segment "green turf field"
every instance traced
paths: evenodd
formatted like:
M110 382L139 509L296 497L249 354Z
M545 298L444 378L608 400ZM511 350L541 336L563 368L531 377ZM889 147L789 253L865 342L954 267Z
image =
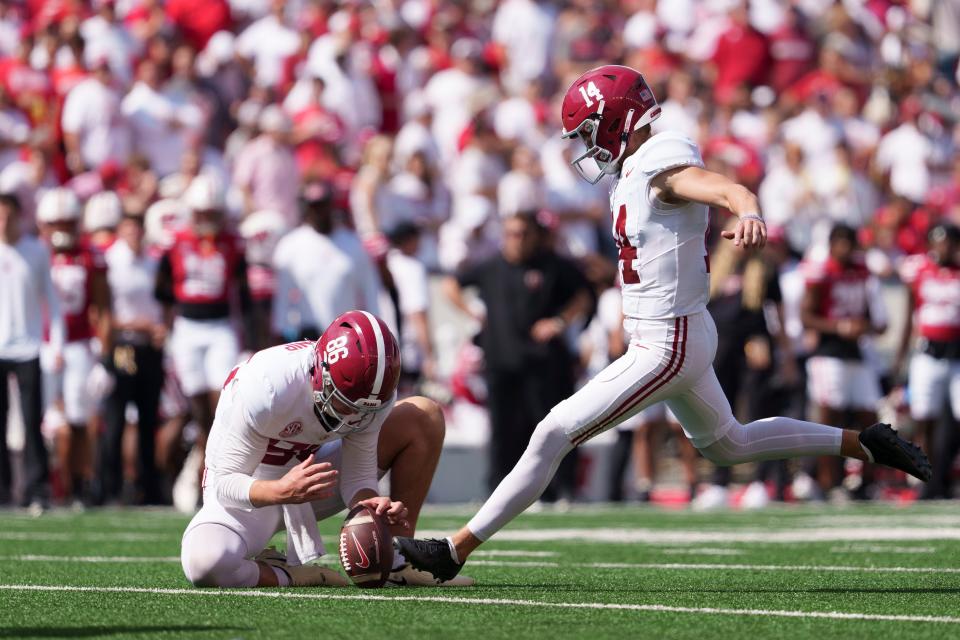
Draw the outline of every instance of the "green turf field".
M853 508L783 507L756 513L695 513L632 507L581 507L566 513L547 512L525 515L472 558L465 572L477 578L477 587L458 589L306 589L218 591L193 589L183 580L178 559L180 534L188 519L170 511L54 512L36 520L15 512L0 512L0 638L423 638L694 638L701 640L716 638L960 638L960 509L955 503L904 507L866 506ZM436 535L461 525L472 509L433 509L421 520L421 530ZM329 543L339 523L329 522L320 525Z

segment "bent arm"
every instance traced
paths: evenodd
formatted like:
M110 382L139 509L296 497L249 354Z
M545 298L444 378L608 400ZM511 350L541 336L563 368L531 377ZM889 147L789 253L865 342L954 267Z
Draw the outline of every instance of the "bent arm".
M914 314L916 307L916 296L912 286L908 290L908 298L905 311L905 320L901 334L896 356L895 365L895 373L898 373L902 369L909 351L913 336L914 330Z
M341 498L349 509L361 501L379 495L377 475L378 475L377 448L380 428L371 427L361 432L348 434L342 441L342 454L341 461L342 476L340 486ZM389 407L383 410L389 412Z

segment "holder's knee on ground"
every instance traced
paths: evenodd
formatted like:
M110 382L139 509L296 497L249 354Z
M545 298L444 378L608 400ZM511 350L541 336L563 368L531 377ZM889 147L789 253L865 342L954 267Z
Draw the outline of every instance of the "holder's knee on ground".
M259 567L255 562L246 558L246 545L239 535L228 528L221 525L209 523L199 525L190 530L184 537L181 553L181 562L185 577L196 587L252 587L257 585L259 574Z

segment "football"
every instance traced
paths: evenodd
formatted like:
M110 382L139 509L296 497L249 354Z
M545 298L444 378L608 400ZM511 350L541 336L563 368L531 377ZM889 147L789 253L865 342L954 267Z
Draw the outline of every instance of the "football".
M376 514L374 509L363 505L357 505L348 513L340 533L339 542L339 553L341 564L345 572L355 585L362 588L379 588L386 582L392 567L394 557L393 540L385 518Z

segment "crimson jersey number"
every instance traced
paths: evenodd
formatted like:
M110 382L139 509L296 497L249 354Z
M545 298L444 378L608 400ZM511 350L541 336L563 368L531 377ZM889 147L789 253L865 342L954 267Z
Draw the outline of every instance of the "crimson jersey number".
M636 264L638 253L637 248L631 245L628 238L625 230L627 214L626 204L622 204L616 216L614 231L614 238L616 243L619 248L619 261L621 280L623 285L635 284L639 284L641 280Z
M267 450L261 461L262 464L281 466L286 465L294 457L301 461L305 460L319 449L321 445L284 441L271 438L268 444Z

